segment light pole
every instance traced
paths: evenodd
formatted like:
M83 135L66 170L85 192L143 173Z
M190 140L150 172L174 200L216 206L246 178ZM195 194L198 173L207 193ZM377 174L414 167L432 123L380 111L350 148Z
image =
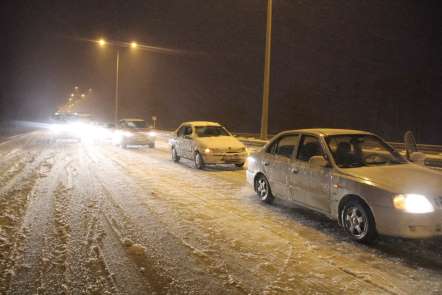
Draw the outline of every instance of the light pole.
M261 124L260 137L262 139L267 139L268 135L268 127L269 105L269 100L270 78L270 70L271 48L272 14L272 0L267 0L267 10L266 33L265 60L264 65L263 93L262 102Z
M114 47L116 48L116 55L115 68L116 66L115 75L115 101L114 110L115 108L114 117L114 123L116 124L118 123L119 105L119 74L120 52L120 48L125 47L129 47L132 49L136 49L139 45L135 42L128 43L118 42L114 42L110 43L103 39L100 39L96 42L98 43L100 47L104 47L108 45L109 44Z
M115 104L114 123L117 124L118 122L119 103L119 95L118 97L119 91L119 48L117 48L116 61L116 71L115 76L116 74L115 81Z

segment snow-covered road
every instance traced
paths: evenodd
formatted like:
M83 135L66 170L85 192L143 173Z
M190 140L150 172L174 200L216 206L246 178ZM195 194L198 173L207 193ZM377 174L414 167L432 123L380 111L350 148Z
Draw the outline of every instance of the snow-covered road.
M156 149L141 148L124 150L105 144L92 145L69 142L48 143L47 133L40 131L18 136L0 145L0 294L442 294L442 240L414 241L382 237L374 246L364 246L351 242L336 224L322 216L278 201L273 206L260 203L246 183L244 170L226 166L208 168L202 171L193 169L190 162L182 161L177 164L171 161L165 135L161 137Z

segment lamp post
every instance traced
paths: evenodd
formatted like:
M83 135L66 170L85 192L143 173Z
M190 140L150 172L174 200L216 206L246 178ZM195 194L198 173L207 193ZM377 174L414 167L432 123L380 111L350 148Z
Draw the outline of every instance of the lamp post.
M266 33L265 60L264 65L263 93L262 100L261 126L260 133L260 139L267 139L268 135L268 126L269 106L270 72L271 48L272 14L272 0L267 0L267 10Z
M119 48L117 48L116 61L115 83L115 104L114 123L117 124L118 122L119 103Z
M97 41L100 47L104 47L110 44L111 46L116 48L115 74L115 94L114 111L115 109L114 116L114 123L116 124L118 123L119 105L119 74L120 52L120 48L125 47L129 47L132 49L136 49L139 45L134 41L130 43L117 42L113 42L111 43L102 38Z

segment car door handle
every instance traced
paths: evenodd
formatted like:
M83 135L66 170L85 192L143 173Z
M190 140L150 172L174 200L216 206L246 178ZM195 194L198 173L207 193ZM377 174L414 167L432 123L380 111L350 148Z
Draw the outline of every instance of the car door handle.
M300 171L296 168L292 167L289 169L291 173L296 174Z
M265 166L269 166L269 162L267 161L262 161L262 164Z

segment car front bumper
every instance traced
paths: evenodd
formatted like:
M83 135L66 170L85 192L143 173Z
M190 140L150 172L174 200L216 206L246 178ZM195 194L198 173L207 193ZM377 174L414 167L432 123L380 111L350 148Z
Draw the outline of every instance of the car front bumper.
M246 173L246 179L249 185L252 185L250 186L254 187L254 180L256 173L253 172L249 170L247 170Z
M437 236L442 236L442 209L436 208L434 212L425 214L415 214L403 212L392 208L378 207L374 207L375 220L378 232L385 235L395 236L407 238L429 238Z
M127 137L123 139L124 144L129 145L149 145L154 143L155 141L155 137L140 137L135 136L131 137Z
M241 164L245 163L247 157L247 153L245 152L241 152L243 153L217 153L209 154L205 153L202 155L205 164Z

